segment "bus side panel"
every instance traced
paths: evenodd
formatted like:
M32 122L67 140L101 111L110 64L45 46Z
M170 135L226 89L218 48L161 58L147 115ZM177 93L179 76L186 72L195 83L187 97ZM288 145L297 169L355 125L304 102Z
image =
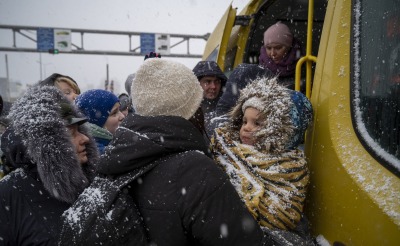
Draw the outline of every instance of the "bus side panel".
M306 207L306 212L311 224L315 236L321 234L332 243L338 241L348 245L399 245L400 239L398 218L389 216L389 214L397 214L400 209L398 198L400 189L399 179L385 169L368 154L356 137L351 120L350 109L350 92L351 70L350 42L352 25L351 20L351 0L329 1L319 52L311 101L315 112L313 125L306 138L306 154L309 159L311 175L311 182Z
M336 241L349 245L399 245L400 239L399 226L397 217L400 207L397 197L400 190L400 183L398 179L373 159L360 143L353 129L350 112L351 54L351 44L350 40L352 27L351 18L352 9L350 0L329 1L319 51L311 100L314 110L314 122L307 135L305 147L310 166L311 176L311 182L306 207L306 212L309 219L315 236L321 234L332 243Z

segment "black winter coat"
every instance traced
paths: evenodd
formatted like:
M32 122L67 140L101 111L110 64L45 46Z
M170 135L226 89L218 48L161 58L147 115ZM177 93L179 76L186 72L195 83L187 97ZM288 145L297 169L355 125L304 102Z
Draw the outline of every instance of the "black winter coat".
M147 165L152 162L158 160L159 164L133 183L130 191L144 219L150 240L159 246L166 245L262 245L263 241L262 232L253 218L244 206L225 173L205 154L208 150L200 133L190 122L180 117L170 116L144 117L130 114L117 130L114 140L108 145L99 165L99 172L116 175Z
M88 162L82 166L76 154L75 146L71 143L71 138L61 113L60 102L69 103L55 86L32 87L27 93L13 104L10 113L12 124L3 134L1 140L1 148L6 156L7 162L15 170L0 180L0 245L56 245L61 227L61 215L67 209L90 182L94 175L94 165L98 160L98 154L95 142L91 137L86 147ZM79 131L89 137L89 130L83 125L79 125ZM70 115L74 117L82 117L72 105Z
M5 246L24 245L55 245L60 231L61 225L60 215L71 205L54 198L47 192L39 178L35 169L26 169L20 168L5 177L0 183L0 244Z

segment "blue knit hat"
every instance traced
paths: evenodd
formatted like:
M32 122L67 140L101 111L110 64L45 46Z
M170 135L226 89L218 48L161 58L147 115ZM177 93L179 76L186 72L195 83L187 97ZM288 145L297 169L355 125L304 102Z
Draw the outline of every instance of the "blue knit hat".
M81 111L88 119L90 123L103 127L115 103L119 102L118 97L109 91L98 89L93 89L85 92L81 94L76 98L75 102L78 107Z
M313 115L313 111L311 103L308 99L303 93L293 90L289 90L289 94L294 105L291 110L290 114L293 124L296 128L293 136L288 147L292 148L296 147L304 141L304 136L307 129L312 120Z

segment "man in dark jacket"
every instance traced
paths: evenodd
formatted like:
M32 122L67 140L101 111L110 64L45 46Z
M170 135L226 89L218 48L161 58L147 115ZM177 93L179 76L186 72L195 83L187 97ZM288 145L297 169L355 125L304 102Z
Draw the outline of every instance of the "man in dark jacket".
M205 124L207 128L208 121L214 116L214 112L216 108L218 102L223 92L227 79L227 78L218 65L215 61L201 61L193 68L193 72L197 78L203 90L203 100L201 104L201 107L205 117Z
M7 161L15 170L0 180L0 245L56 245L61 228L61 215L67 209L90 182L94 175L94 164L98 159L98 155L95 142L88 134L88 129L82 124L86 121L55 86L37 86L28 90L26 94L14 103L9 114L11 125L2 136L1 143L1 149L5 153Z
M263 245L266 240L256 222L243 205L226 175L207 155L208 149L199 130L189 120L199 107L203 96L203 90L190 69L179 63L162 59L149 59L139 68L132 86L132 101L136 114L129 114L116 133L114 139L107 147L98 167L100 173L117 176L139 168L145 170L145 174L132 184L130 191L143 217L145 226L148 230L149 240L159 246L166 245ZM158 163L155 167L150 168L154 162Z

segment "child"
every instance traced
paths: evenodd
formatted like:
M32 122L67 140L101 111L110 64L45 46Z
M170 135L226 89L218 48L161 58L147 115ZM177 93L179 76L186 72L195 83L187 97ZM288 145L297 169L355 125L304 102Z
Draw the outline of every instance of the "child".
M99 152L102 154L104 153L104 149L109 143L113 137L113 135L121 122L126 116L120 111L120 103L118 97L109 91L98 89L93 89L85 92L80 95L76 98L76 104L81 111L88 119L91 134L95 138Z
M297 147L302 143L305 131L312 118L312 110L310 102L303 94L278 85L276 79L261 78L252 82L241 91L239 101L230 113L230 121L222 127L216 129L213 141L213 152L215 160L224 169L242 200L261 226L268 229L293 230L301 219L307 186L309 181L309 173L304 153Z

